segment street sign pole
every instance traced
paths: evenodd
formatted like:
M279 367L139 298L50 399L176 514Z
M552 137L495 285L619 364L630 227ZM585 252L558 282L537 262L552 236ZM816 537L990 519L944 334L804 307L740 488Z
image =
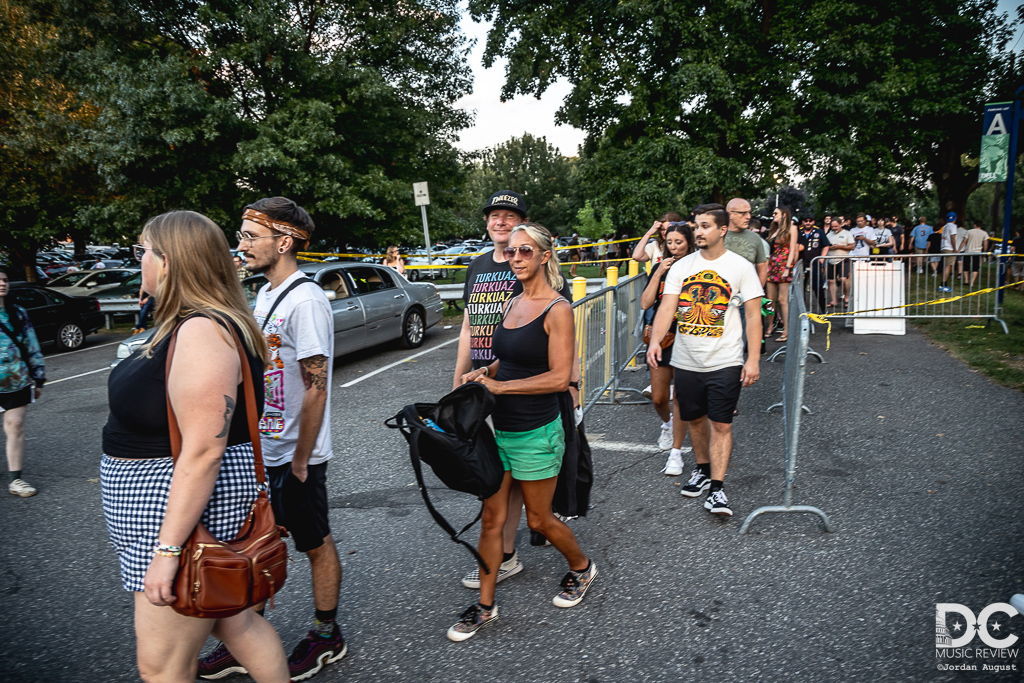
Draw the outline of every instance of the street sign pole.
M431 264L432 260L431 257L432 253L427 216L426 207L430 202L427 182L413 183L414 200L416 205L421 206L421 212L426 250L427 263Z
M432 254L427 215L426 205L420 205L423 225L424 236L427 252L427 263L431 263L431 254Z

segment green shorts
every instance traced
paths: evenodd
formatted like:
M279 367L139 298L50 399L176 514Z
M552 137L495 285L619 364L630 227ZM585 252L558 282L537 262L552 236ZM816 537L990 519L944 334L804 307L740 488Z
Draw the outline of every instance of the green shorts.
M560 469L565 447L565 439L560 415L547 425L525 432L511 432L494 430L500 458L506 471L510 471L514 479L524 481L535 481L556 477Z

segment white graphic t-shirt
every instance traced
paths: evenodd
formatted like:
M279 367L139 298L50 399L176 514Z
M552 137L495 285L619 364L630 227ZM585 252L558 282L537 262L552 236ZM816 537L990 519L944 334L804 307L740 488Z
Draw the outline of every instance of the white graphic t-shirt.
M871 248L865 240L865 238L875 240L875 231L873 227L869 226L862 227L864 228L856 227L850 232L855 241L855 248L850 252L850 256L870 256Z
M671 361L673 367L696 372L708 372L743 364L743 337L745 333L738 308L749 300L762 297L764 293L753 265L743 257L729 250L715 260L704 259L703 251L699 250L674 264L666 275L662 303L677 299L676 332Z
M264 465L275 466L291 463L298 438L301 407L306 387L302 378L300 360L319 355L327 357L327 410L308 464L320 464L332 456L329 413L334 345L333 322L330 304L323 290L317 284L303 283L292 289L273 311L272 318L263 326L268 312L277 298L296 280L306 275L296 271L271 292L269 282L259 290L253 312L258 326L262 326L270 351L270 363L265 372L265 407L260 426Z

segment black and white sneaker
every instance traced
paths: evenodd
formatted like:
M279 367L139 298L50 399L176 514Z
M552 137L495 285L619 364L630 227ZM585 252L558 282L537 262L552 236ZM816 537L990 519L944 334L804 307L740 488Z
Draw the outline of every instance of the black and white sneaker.
M516 549L511 558L500 565L497 576L496 583L499 583L523 570L523 564L520 560ZM462 580L462 585L467 588L474 589L480 589L480 574L479 567L474 567Z
M709 488L711 484L710 477L706 476L699 468L695 468L692 472L689 480L686 485L682 486L680 491L681 495L688 497L698 497L701 493Z
M729 502L723 490L719 489L710 493L707 497L704 504L704 508L714 514L726 516L732 516L733 512L729 505Z

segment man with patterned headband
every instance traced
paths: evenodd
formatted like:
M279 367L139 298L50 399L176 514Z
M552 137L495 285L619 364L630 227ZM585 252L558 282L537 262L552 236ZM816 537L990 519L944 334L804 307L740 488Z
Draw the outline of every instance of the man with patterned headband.
M315 227L307 212L290 199L275 197L262 199L246 207L237 237L249 271L263 274L269 282L258 291L253 315L266 336L271 354L265 376L265 410L260 423L262 452L271 490L271 500L277 522L288 529L297 549L307 555L311 567L315 618L314 627L295 648L288 660L291 680L304 680L316 674L324 665L344 658L347 648L336 621L342 570L329 525L326 483L327 462L331 458L330 403L334 334L330 303L322 289L298 269L297 253L305 248ZM222 644L199 663L200 678L218 679L230 674L246 672Z
M661 305L655 318L647 356L648 365L655 368L661 361L661 340L676 321L677 331L670 364L676 368L675 394L679 399L680 417L687 422L697 466L681 492L686 497L697 497L705 490L710 489L703 507L714 515L731 516L732 511L723 487L732 448L732 423L741 388L751 386L759 379L759 343L761 336L761 300L763 290L755 268L748 260L726 248L724 240L729 224L729 215L721 204L706 204L694 209L697 225L694 234L697 251L674 264L665 279L663 302L677 297L678 307ZM751 351L744 363L743 334ZM741 323L740 306L745 312L745 324Z

